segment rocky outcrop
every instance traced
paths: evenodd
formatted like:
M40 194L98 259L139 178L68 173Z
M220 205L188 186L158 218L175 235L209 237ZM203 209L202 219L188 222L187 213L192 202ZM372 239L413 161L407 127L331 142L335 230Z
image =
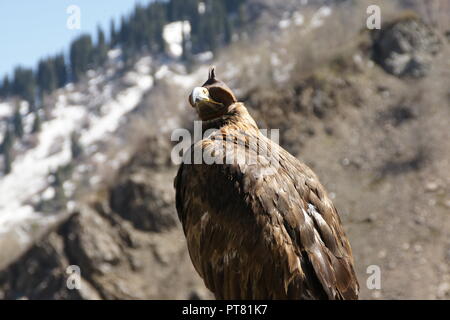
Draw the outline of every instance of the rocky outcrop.
M77 212L44 237L23 256L0 273L0 298L7 299L169 299L210 298L210 294L193 268L187 250L183 233L174 208L173 179L175 175L175 168L168 166L166 147L155 141L147 141L141 149L150 148L158 154L148 158L138 151L131 161L121 169L117 177L110 186L99 192L79 208ZM71 275L69 266L79 266L81 289L69 289L67 284Z
M142 169L124 176L111 191L110 196L110 202L112 210L117 213L123 218L131 222L135 228L154 232L163 230L167 230L176 226L177 220L175 209L173 205L174 193L174 189L170 184L166 183L165 179L171 179L167 175L156 172L151 173L144 169Z
M429 72L433 60L435 56L440 50L441 46L441 42L436 32L417 18L413 16L407 16L385 26L380 30L373 33L373 38L374 42L373 49L373 58L379 64L388 72L396 76L402 77L406 76L415 77L420 77L424 76Z
M37 244L20 259L10 267L0 273L0 299L80 299L84 296L89 298L89 284L84 282L82 286L83 290L68 290L66 286L66 281L67 277L65 271L70 264L64 252L64 241L62 237L56 233L51 233L46 239Z

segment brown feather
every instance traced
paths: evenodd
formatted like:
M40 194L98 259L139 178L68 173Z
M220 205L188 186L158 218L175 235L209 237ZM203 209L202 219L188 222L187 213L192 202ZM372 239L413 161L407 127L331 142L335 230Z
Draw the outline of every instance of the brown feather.
M238 160L246 159L245 163L240 161L227 164L181 164L175 181L177 211L185 233L189 252L195 268L202 277L206 285L218 299L357 299L359 287L354 270L352 253L337 212L315 174L304 164L262 134L242 103L233 103L226 114L217 119L203 122L203 129L219 128L214 134L192 145L190 152L198 148L202 151L221 146L236 150ZM271 155L279 158L280 166L275 166L270 160ZM267 157L257 153L263 148L271 151ZM224 160L230 154L223 154Z

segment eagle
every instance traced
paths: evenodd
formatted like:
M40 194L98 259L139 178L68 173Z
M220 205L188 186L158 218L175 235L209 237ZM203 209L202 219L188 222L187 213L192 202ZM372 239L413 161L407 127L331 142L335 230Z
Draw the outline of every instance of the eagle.
M338 212L315 174L310 168L262 133L242 102L238 101L231 89L216 77L214 68L210 68L208 79L201 87L195 87L189 97L189 103L196 111L202 123L203 138L193 143L185 153L174 182L176 193L176 208L186 238L189 254L194 267L217 299L358 299L359 286L354 269L354 260L349 242L344 232ZM212 157L213 161L202 158L198 161L193 161L195 153Z

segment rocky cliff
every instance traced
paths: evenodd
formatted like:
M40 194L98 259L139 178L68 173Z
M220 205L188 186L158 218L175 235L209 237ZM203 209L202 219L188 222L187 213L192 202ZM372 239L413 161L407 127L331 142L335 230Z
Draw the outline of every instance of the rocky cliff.
M154 151L145 155L137 154L118 172L114 185L108 187L94 195L75 213L44 237L21 258L6 269L0 273L0 296L6 299L164 299L190 299L210 297L201 280L195 273L188 255L183 235L175 212L172 182L176 169L169 165L170 149L162 143L152 140L146 144ZM68 274L66 269L71 265L79 266L81 273L81 290L68 290L67 285Z

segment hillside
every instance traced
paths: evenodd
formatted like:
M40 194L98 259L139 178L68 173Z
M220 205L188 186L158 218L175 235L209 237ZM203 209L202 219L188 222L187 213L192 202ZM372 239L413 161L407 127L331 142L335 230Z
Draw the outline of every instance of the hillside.
M174 205L173 179L177 170L170 159L173 143L169 137L175 128L190 127L195 116L187 103L188 91L205 80L208 64L216 64L220 78L229 84L247 106L261 128L280 128L280 144L317 172L339 211L352 246L363 299L450 299L450 130L449 43L442 30L427 25L419 15L403 14L388 3L384 9L391 14L380 33L362 29L359 17L365 15L365 5L344 1L337 5L299 6L297 1L253 1L248 2L248 12L258 31L245 35L213 54L206 51L198 57L201 61L187 68L180 60L181 38L169 34L183 30L182 20L166 24L167 57L143 53L129 67L121 64L121 50L110 50L105 67L89 71L85 80L58 89L46 99L55 107L42 110L42 131L31 135L33 118L24 112L25 140L15 146L17 154L10 173L0 179L0 299L194 299L211 297L192 267ZM78 264L83 281L81 290L68 290L66 267ZM365 284L369 265L380 266L382 278L381 290L369 290ZM9 117L15 112L11 101L2 101L4 107L0 117Z

